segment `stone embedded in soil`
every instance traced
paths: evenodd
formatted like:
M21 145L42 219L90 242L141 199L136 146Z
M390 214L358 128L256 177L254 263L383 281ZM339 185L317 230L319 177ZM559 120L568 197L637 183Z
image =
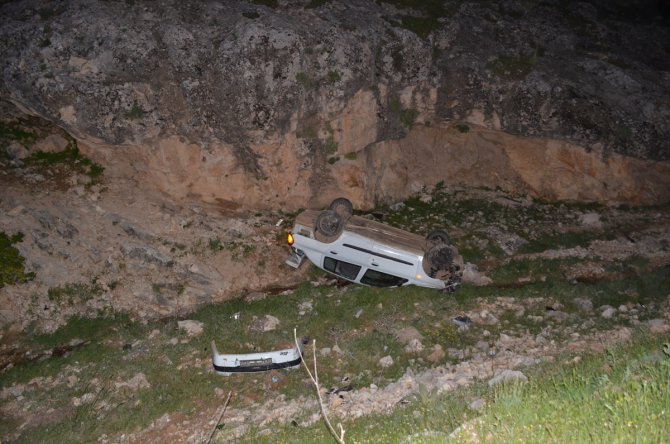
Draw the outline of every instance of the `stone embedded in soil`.
M388 355L384 357L383 357L378 361L378 365L382 368L387 368L393 365L394 361L392 357Z
M402 344L409 344L413 340L419 340L423 338L420 332L414 326L409 326L396 331L394 334L395 338Z
M270 315L266 315L260 319L254 316L250 329L254 331L260 331L265 332L274 331L280 324L280 320L274 316Z
M478 398L469 403L468 406L469 409L475 411L479 411L483 409L486 405L486 403L483 399L479 398Z
M430 362L436 363L442 361L445 357L446 355L441 345L439 344L435 344L431 353L426 359Z
M204 324L200 321L190 320L185 320L181 321L178 321L178 328L185 330L189 337L198 336L203 332L204 328Z
M476 286L483 286L490 285L494 281L479 271L476 265L468 262L464 266L463 274L461 279L463 284L470 284Z
M662 334L667 333L670 329L670 324L663 319L652 319L645 322L645 324L649 330L650 333L657 334Z
M601 317L605 318L606 319L610 319L614 317L617 313L617 309L613 307L606 307L601 313Z
M591 313L593 310L593 303L590 299L584 298L575 298L573 301L574 304L580 312L585 313Z
M527 382L528 379L522 372L514 370L507 369L500 372L495 376L488 381L489 388L503 383L512 382Z
M152 387L148 380L145 374L140 372L134 375L133 377L126 381L118 381L114 383L115 388L119 391L119 390L128 389L133 392L143 389L148 389Z
M418 338L414 338L409 341L409 343L405 346L404 351L407 353L418 353L424 350L424 346Z

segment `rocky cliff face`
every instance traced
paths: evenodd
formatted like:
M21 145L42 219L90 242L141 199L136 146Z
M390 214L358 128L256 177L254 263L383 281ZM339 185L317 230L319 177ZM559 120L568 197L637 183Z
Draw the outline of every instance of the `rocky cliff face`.
M56 2L29 0L4 3L0 8L1 95L26 112L54 122L78 139L80 147L113 177L131 178L169 194L174 199L197 199L231 208L293 208L323 204L338 195L348 196L360 206L399 198L437 182L495 187L540 197L573 200L656 202L670 200L670 67L668 13L662 2L612 2L520 1L516 2L298 1L101 1Z

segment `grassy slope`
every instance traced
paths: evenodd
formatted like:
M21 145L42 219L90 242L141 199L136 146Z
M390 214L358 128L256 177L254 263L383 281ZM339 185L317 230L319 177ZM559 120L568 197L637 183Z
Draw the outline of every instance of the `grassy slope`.
M599 210L538 203L528 206L510 207L485 199L461 199L438 188L430 204L411 198L402 211L385 210L389 222L421 233L437 227L455 228L454 242L494 278L495 287L464 287L452 296L420 288L372 289L357 287L316 287L306 284L289 293L254 302L234 301L204 308L189 317L204 322L204 334L189 340L177 327L175 318L142 326L118 315L94 320L74 319L54 334L45 336L27 335L18 344L35 352L64 348L74 339L86 341L61 355L22 364L0 374L0 389L30 382L16 406L25 413L17 416L7 415L0 422L0 436L10 436L28 415L43 420L30 422L19 437L22 442L96 441L100 436L140 430L166 413L180 412L187 417L203 409L216 409L222 401L212 396L215 388L238 390L235 408L242 408L269 397L284 395L289 399L314 395L302 372L276 372L277 383L266 375L238 375L227 379L210 373L209 341L215 338L220 351L229 352L275 349L291 343L294 326L300 334L317 339L317 348L339 346L344 355L334 353L320 358L320 377L324 387L337 386L346 375L356 389L374 384L383 387L411 368L416 372L434 365L425 360L434 344L462 349L481 339L483 328L475 326L467 332L457 332L450 322L450 318L503 295L520 301L534 297L549 298L561 302L567 311L574 311L573 299L587 296L596 305L629 303L654 304L666 298L670 289L670 274L666 268L643 270L637 258L614 261L609 265L623 272L611 281L572 284L565 279L563 267L579 264L578 259L503 261L503 253L481 229L487 226L502 227L529 240L529 251L543 248L550 242L564 246L583 245L594 239L610 239L612 231L627 233L626 214L644 218L667 209L634 209L604 222L613 224L611 230L584 230L581 235L562 237L557 224L575 222L571 212ZM473 396L484 396L495 405L497 401L481 386L440 398L424 392L411 406L400 409L391 417L372 416L345 425L353 441L392 441L427 430L437 430L435 440L475 415L464 407ZM393 332L412 325L423 335L424 353L414 357L405 353ZM145 374L152 388L129 393L114 388L117 382L126 381L140 372ZM257 320L270 313L281 321L278 331L262 332L253 328ZM325 429L320 425L298 432L298 438L318 442L325 436ZM510 314L509 323L486 327L493 336L523 322ZM552 376L549 370L538 370L539 386L551 386ZM393 356L395 364L381 371L376 362L385 355ZM91 392L94 396L92 403L75 407L73 400ZM596 318L596 328L612 328L620 321ZM285 441L296 440L296 430L281 428ZM298 306L311 301L312 311L300 316ZM517 286L519 277L545 277ZM519 325L521 329L537 330L537 324ZM543 316L543 306L537 313L527 309L527 315ZM639 320L659 314L642 312ZM262 439L252 433L248 439ZM239 312L239 320L232 319Z

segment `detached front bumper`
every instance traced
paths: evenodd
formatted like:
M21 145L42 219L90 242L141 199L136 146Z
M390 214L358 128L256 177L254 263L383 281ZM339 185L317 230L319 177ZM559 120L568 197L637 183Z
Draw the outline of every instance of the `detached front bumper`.
M306 257L304 252L296 248L292 247L291 252L288 258L285 263L290 266L294 268L299 268L302 263Z
M267 371L277 369L296 367L300 365L302 360L301 357L302 349L298 349L297 347L275 351L244 354L220 354L217 349L214 341L212 341L211 346L213 366L216 372L225 376L228 376L234 373L247 373Z

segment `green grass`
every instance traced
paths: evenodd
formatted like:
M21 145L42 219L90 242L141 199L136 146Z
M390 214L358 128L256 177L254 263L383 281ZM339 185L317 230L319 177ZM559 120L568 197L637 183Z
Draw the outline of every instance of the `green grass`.
M136 102L131 109L126 113L126 118L130 120L135 120L143 118L146 113L142 107L140 107Z
M28 131L16 124L9 123L5 122L0 122L0 140L3 144L9 141L17 141L21 143L26 145L30 145L37 140L37 136L34 132Z
M332 84L339 82L341 79L342 78L340 73L336 70L332 71L331 70L328 74L328 81Z
M329 137L324 143L324 149L327 155L332 155L337 153L338 145L338 143L334 141L333 137L329 135Z
M310 90L315 88L316 86L316 82L310 78L307 74L303 72L300 72L296 74L296 81L306 90Z
M459 132L464 134L469 132L469 126L465 124L457 124L454 126Z
M558 301L571 317L562 323L574 329L584 321L573 301L577 298L590 298L595 306L632 303L658 308L670 290L669 267L651 269L646 258L638 257L607 262L614 273L609 280L575 284L567 281L566 270L581 264L579 259L543 260L508 260L496 244L480 233L483 226L505 226L505 231L521 233L533 221L538 235L531 237L531 249L583 244L599 237L580 232L566 238L554 232L557 222L574 223L573 211L582 211L581 207L537 202L529 206L506 206L492 199L462 197L438 184L430 194L432 202L427 204L417 196L407 200L403 209L396 211L381 206L387 222L423 234L434 228L458 228L454 240L464 254L490 265L480 267L495 280L492 287L464 287L450 296L433 290L413 287L388 289L313 286L306 283L289 292L252 302L237 300L204 307L188 317L203 322L204 334L191 339L178 329L176 317L142 325L117 314L95 319L73 318L53 335L27 335L16 342L20 349L34 350L33 357L52 349L64 350L75 338L79 344L67 352L31 362L19 362L0 376L0 389L40 377L55 378L49 390L26 390L23 402L34 416L48 418L40 425L32 424L23 431L20 442L50 442L57 435L62 442L95 441L104 433L109 436L141 429L166 413L182 413L187 417L203 409L215 410L223 401L213 396L214 389L236 390L236 408L244 408L266 398L314 396L302 370L224 377L210 373L209 342L214 338L221 353L240 353L289 347L293 341L293 330L316 340L320 379L324 387L338 386L346 375L354 389L388 385L408 370L419 372L435 365L426 360L434 345L465 351L482 338L484 328L494 336L512 327L535 333L547 325L518 318L512 309L498 314L499 325L474 325L466 332L456 330L450 319L503 296L522 303L531 297ZM349 442L400 442L408 436L427 431L437 432L432 438L416 438L413 442L439 442L460 424L479 415L465 408L473 396L487 398L491 409L499 394L482 385L447 395L420 392L407 407L397 407L391 415L375 415L345 423ZM272 442L321 442L329 438L324 427L320 424L307 428L280 426ZM239 259L254 252L254 243L230 242L214 237L198 240L197 249L202 255L227 250ZM78 302L93 293L95 285L71 284L50 291L53 300ZM417 355L405 353L394 332L408 326L419 330L425 350ZM127 395L114 389L114 382L127 380L140 371L145 374L152 388ZM76 409L70 400L92 391L96 383L102 388L93 404ZM268 314L281 320L278 329L268 332L259 331L258 323ZM555 368L549 367L528 373L532 381L553 381ZM606 320L594 315L596 329L633 324L625 320ZM153 283L154 293L181 293L180 284ZM5 437L21 424L0 422L0 437ZM270 439L252 431L242 442L265 442ZM395 364L382 370L377 361L390 354ZM659 313L641 308L638 318L642 321ZM307 275L312 281L325 275L313 266ZM311 301L312 311L300 316L298 306ZM527 314L542 316L546 307L528 308ZM79 381L69 387L63 378L75 373ZM62 417L49 419L48 408L64 413ZM297 213L282 214L288 227ZM619 216L647 210L619 209ZM530 276L532 282L519 284L519 278ZM320 349L330 347L331 353L321 355ZM451 355L439 364L458 360ZM285 243L283 233L276 242ZM652 211L668 211L665 206ZM337 346L342 354L332 351Z
M590 297L595 305L634 302L653 304L665 298L670 287L670 273L661 269L619 281L573 285L550 273L546 281L519 287L463 287L455 294L447 295L428 289L413 287L386 289L355 287L316 287L305 283L289 293L253 302L238 300L205 307L188 317L203 322L204 334L187 340L185 333L177 329L175 318L143 325L118 315L96 319L74 318L53 334L28 336L19 342L29 349L42 350L66 346L75 338L82 344L65 354L29 363L19 363L0 377L0 388L27 382L39 376L60 379L50 391L32 390L24 393L26 404L57 409L65 414L57 421L26 429L21 442L48 442L51 436L62 436L65 441L93 441L103 433L110 435L143 427L166 413L181 412L188 416L200 409L220 406L221 400L212 396L214 388L238 391L237 406L243 408L256 400L284 395L289 399L314 394L302 371L273 371L277 383L265 373L224 377L210 373L209 342L214 338L221 353L232 353L283 348L292 345L294 327L300 335L316 339L320 379L324 387L338 386L345 375L356 390L373 384L382 387L397 379L409 368L416 372L434 366L425 359L435 343L447 348L466 349L481 339L483 326L474 326L466 332L457 331L449 321L452 317L463 313L489 298L504 296L519 300L530 297L550 297L564 302L565 310L571 311L571 301L578 297ZM379 415L347 423L348 436L357 442L380 437L404 436L426 430L452 431L463 419L464 406L471 393L454 394L446 400L425 392L407 408L397 410L390 419ZM394 334L398 329L412 326L420 332L425 350L417 355L407 354ZM127 380L140 371L144 373L151 385L149 389L125 395L113 389L115 381ZM75 409L70 400L91 391L94 377L102 388L93 406ZM547 272L560 267L548 261L535 267L531 263L509 271L509 278L535 270ZM278 329L266 333L254 327L267 313L281 320ZM320 425L300 432L299 439L321 439L327 432ZM511 313L505 313L499 326L484 326L494 335L504 330L504 319L513 319ZM394 364L385 370L378 366L379 359L387 355L393 356ZM73 372L76 367L77 383L70 387L61 379ZM300 316L298 306L311 300L312 311ZM321 355L320 350L325 347L333 349L336 344L343 352ZM294 433L289 429L280 429L278 442ZM188 365L198 361L203 363L199 366ZM7 434L8 430L0 427L0 433ZM305 351L311 355L311 344Z
M83 303L94 298L103 292L102 287L95 283L91 284L91 285L83 283L68 283L61 287L55 287L49 288L47 294L50 301L58 303L66 303L71 305Z
M587 356L579 364L563 366L549 364L523 370L530 382L524 385L508 384L491 389L483 383L439 395L422 388L407 406L398 406L389 414L377 414L342 422L348 442L365 443L390 442L433 443L454 442L538 443L553 442L601 443L622 442L664 442L670 431L670 346L663 338L644 338L633 344L607 350L607 355ZM315 443L332 441L324 425L320 422L309 427L297 429L289 425L272 425L273 435L262 435L258 429L244 436L240 442ZM484 399L487 405L480 413L468 409L468 403L477 398ZM331 418L337 424L338 418Z
M507 386L495 391L490 406L474 424L475 435L484 439L487 435L496 436L496 442L595 442L600 443L623 442L664 442L670 434L670 344L652 340L642 345L611 350L604 356L590 358L581 365L562 369L546 378L531 378L529 384ZM476 441L467 437L471 433L463 432L462 442Z
M69 144L63 151L55 152L44 152L38 151L23 159L23 164L27 167L33 167L43 171L50 170L56 167L63 167L71 173L74 172L87 175L91 180L90 185L100 183L105 168L81 154L77 146L76 141L71 140Z
M23 283L34 279L36 275L34 272L25 272L25 260L13 244L20 243L23 239L23 233L19 232L9 237L5 232L0 232L0 289L6 285L14 285L18 283Z
M413 108L408 109L402 109L399 116L401 124L406 128L411 129L411 128L419 114L417 110Z

